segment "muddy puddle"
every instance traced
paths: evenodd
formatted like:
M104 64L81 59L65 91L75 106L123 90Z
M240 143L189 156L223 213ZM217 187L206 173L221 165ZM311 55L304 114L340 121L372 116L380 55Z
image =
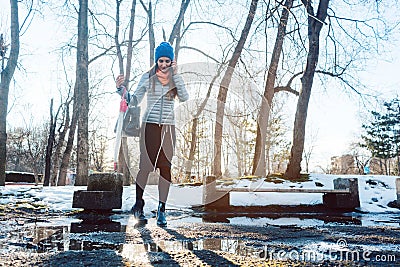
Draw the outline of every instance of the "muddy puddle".
M273 249L281 244L258 242L249 242L235 238L208 238L192 239L182 236L178 236L171 240L162 235L155 235L151 233L156 227L154 213L146 214L149 219L148 225L138 225L131 215L127 213L116 213L109 215L101 215L92 213L54 218L46 220L28 219L24 218L1 222L2 232L0 236L0 252L6 252L31 251L37 253L68 251L90 251L104 249L110 249L127 258L131 255L139 255L151 252L178 251L214 250L232 253L240 256L251 255L258 257L265 257L265 248ZM277 214L262 218L259 214L218 214L210 214L188 213L187 211L169 210L169 226L163 231L167 231L186 223L222 223L233 225L293 227L315 227L331 225L336 226L344 225L348 226L369 225L386 225L392 227L400 227L400 215L396 214L380 215L377 221L373 215L351 213L332 216L327 216L311 214L301 214L281 217ZM328 243L320 243L319 247L327 247Z

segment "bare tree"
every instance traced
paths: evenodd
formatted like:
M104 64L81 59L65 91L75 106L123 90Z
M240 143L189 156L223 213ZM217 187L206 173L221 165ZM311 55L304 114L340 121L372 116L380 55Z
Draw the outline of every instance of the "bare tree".
M78 143L81 150L78 157L79 166L86 170L81 170L83 179L78 177L77 184L86 184L88 173L89 158L88 155L89 146L88 141L88 130L89 94L88 90L89 86L88 79L88 66L96 60L109 53L114 46L103 48L97 47L103 50L88 61L88 35L87 31L88 25L88 20L87 16L88 10L87 3L80 3L78 23L78 46L82 46L82 42L86 42L85 47L77 48L76 80L74 85L69 85L69 89L73 86L73 98L72 117L70 118L69 114L71 99L68 98L64 103L65 109L64 126L60 132L59 139L59 145L55 154L63 153L59 169L58 180L57 185L65 185L67 172L71 162L71 157L74 147L74 142L77 125L80 114L80 110L83 110L85 118L81 119L81 131L78 135ZM62 152L64 137L68 132L68 139L65 146L65 150ZM83 100L85 104L81 106L80 94L84 93ZM100 23L100 21L96 19L94 14L91 13L94 22ZM82 25L85 29L79 30L80 25L83 24L82 22L87 25ZM72 48L76 47L68 43L67 47ZM64 71L67 78L67 72L64 65ZM86 9L81 6L86 4ZM99 24L101 28L104 29L103 25ZM78 77L83 72L83 77ZM53 182L57 178L53 176ZM80 59L82 64L78 64ZM84 136L82 140L79 136ZM54 171L57 172L57 166ZM79 158L84 158L81 161ZM84 55L82 57L77 55ZM82 141L84 138L86 141ZM82 40L82 35L84 40Z
M70 162L71 154L73 149L73 145L76 128L78 119L78 111L77 113L78 105L77 98L78 96L77 85L76 82L74 86L73 109L72 116L70 126L69 124L68 138L62 158L59 170L58 180L57 185L64 186L66 183L66 178L68 167ZM66 120L70 117L67 114Z
M20 127L17 128L12 128L8 131L7 146L7 165L10 171L11 170L23 172L27 172L31 171L28 165L26 143L27 130Z
M63 110L61 122L57 132L58 132L58 139L56 143L56 149L53 156L53 173L50 182L51 185L54 186L58 185L59 181L60 180L63 185L65 185L65 176L60 179L59 178L60 173L59 172L61 166L60 165L60 160L62 160L61 153L65 146L65 138L70 126L70 117L69 110L70 104L73 100L70 98L62 104ZM66 171L64 174L66 175Z
M189 5L190 1L191 0L181 0L181 7L179 13L169 37L168 42L172 45L176 39L180 40L181 36L180 35L180 31L184 18L184 16ZM175 52L179 51L179 41L176 47Z
M214 136L215 138L214 160L213 169L213 174L218 177L222 176L221 163L221 156L223 128L224 112L225 104L229 87L233 74L235 68L240 56L251 27L255 14L257 8L258 0L252 0L246 20L245 24L242 31L241 36L237 44L230 60L229 59L228 67L223 77L221 82L217 99L217 108L215 128Z
M129 28L128 44L127 51L127 58L125 75L125 82L126 88L129 88L129 83L131 71L132 64L133 42L133 33L135 22L136 4L136 0L132 0ZM119 161L121 162L122 170L124 177L124 185L130 185L131 180L130 169L130 162L129 153L127 153L128 149L127 137L122 137L121 149L119 157ZM119 61L121 62L122 58L119 57ZM122 74L123 73L123 69L120 70ZM121 159L125 159L123 163ZM123 67L123 62L122 65Z
M6 67L4 67L6 58L7 46L5 43L3 35L1 33L0 42L1 70L0 93L0 186L5 185L6 157L6 148L7 134L6 123L8 107L8 102L9 88L11 80L14 74L15 69L17 65L20 46L19 37L20 30L19 26L18 11L18 0L10 0L11 8L11 36L10 53L7 62Z
M25 126L12 129L8 132L9 137L7 141L8 166L12 170L26 172L33 172L35 179L35 183L39 184L39 175L43 173L45 162L46 137L48 136L47 128L47 124L40 124L37 126L33 126L33 117L31 117L28 123L25 123Z
M302 156L304 147L305 129L308 105L311 93L312 86L319 55L319 39L321 30L324 22L327 16L327 12L329 4L329 0L321 0L319 3L317 13L315 14L311 1L307 0L301 0L306 9L308 16L308 41L309 45L306 66L301 81L301 89L298 101L293 132L293 140L289 162L285 174L285 178L294 179L300 178Z
M89 66L88 57L88 0L79 0L79 8L78 31L77 51L76 84L78 94L74 101L78 101L78 125L77 148L77 177L74 185L87 185L89 163L88 156L89 147L88 140L88 124L89 100L88 64Z
M283 47L283 42L286 34L286 30L288 23L289 14L293 4L293 0L286 0L283 6L277 33L269 67L267 70L267 76L262 100L258 118L258 123L256 141L253 163L253 167L252 171L253 175L264 176L266 175L266 157L265 150L267 134L267 129L269 122L270 111L272 104L275 91L275 82L281 54Z
M127 58L125 74L125 84L126 88L129 88L129 83L131 71L132 63L133 41L133 33L135 21L136 5L136 0L133 0L132 2L130 18L129 25L129 32L127 52ZM124 177L124 185L130 185L130 164L129 153L127 153L128 149L127 137L122 137L118 158L118 171L123 173ZM120 29L120 7L122 0L116 0L116 27L114 39L115 45L116 45L118 62L120 74L124 74L124 66L123 57L121 49L121 44L119 39Z
M32 127L28 127L27 138L27 155L29 155L29 160L27 161L28 165L34 173L35 181L36 186L39 181L39 175L43 172L45 157L44 158L45 153L45 149L46 137L48 134L45 129L45 127L41 128L42 127L34 127L30 126Z
M369 162L370 162L372 157L368 151L365 151L365 148L360 147L360 143L358 142L353 142L355 143L351 143L349 148L350 152L353 157L355 161L355 172L360 175L364 174L365 167L368 166Z
M149 64L151 67L154 63L154 59L155 41L154 31L153 12L152 3L150 0L147 8L146 6L142 0L140 0L141 3L143 8L147 14L148 20L148 25L149 45Z
M45 169L43 185L47 187L50 183L51 175L52 162L51 162L55 140L55 132L57 124L57 120L59 113L61 109L60 105L55 115L53 113L53 104L54 102L52 97L50 104L50 117L49 128L49 132L46 149L45 164Z

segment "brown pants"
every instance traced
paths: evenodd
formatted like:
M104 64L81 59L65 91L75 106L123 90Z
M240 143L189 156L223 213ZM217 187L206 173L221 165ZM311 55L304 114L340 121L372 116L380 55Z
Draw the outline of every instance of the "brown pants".
M136 199L142 199L144 190L148 180L148 174L158 168L159 168L160 172L158 188L159 192L159 201L166 203L171 182L171 163L174 152L174 149L176 138L174 125L163 125L148 123L144 123L142 127L140 138L140 154L139 171L136 178Z

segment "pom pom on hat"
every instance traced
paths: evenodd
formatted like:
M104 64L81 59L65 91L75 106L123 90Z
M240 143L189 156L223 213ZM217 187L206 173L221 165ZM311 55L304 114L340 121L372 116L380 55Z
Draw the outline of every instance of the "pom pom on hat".
M159 46L155 49L155 62L157 62L160 57L167 57L172 60L174 59L174 54L173 47L167 42L161 42Z

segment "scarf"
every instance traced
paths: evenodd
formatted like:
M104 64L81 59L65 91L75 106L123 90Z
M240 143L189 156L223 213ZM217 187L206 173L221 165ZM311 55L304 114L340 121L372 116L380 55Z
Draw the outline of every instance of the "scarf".
M170 73L169 71L165 72L164 72L159 69L156 70L156 74L158 78L158 79L163 86L167 85L168 83L169 85L170 78L169 73Z

